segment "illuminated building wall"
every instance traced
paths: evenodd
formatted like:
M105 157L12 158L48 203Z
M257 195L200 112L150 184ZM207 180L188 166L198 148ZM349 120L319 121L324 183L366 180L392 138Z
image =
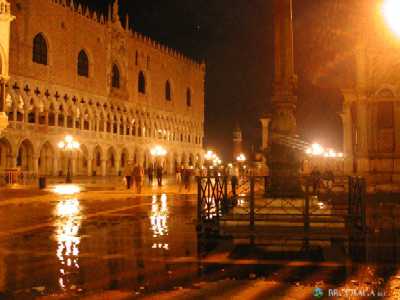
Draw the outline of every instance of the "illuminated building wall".
M73 135L81 144L81 151L73 157L73 170L75 175L115 175L123 171L129 160L146 165L152 160L149 151L156 143L164 146L168 152L165 162L168 169L172 171L175 163L195 164L200 159L202 151L204 112L204 91L205 65L191 60L176 52L130 29L128 24L122 25L118 15L118 4L115 2L107 17L64 0L21 0L12 2L11 9L16 18L11 27L10 78L6 88L6 109L9 125L0 141L0 169L19 167L23 170L46 175L57 175L66 170L66 160L55 145L67 134Z

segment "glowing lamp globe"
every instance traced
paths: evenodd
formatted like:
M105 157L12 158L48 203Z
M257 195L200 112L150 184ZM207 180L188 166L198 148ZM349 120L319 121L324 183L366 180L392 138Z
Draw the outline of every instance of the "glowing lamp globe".
M400 37L400 0L384 0L383 4L382 9L383 14L387 23L391 29L396 35Z

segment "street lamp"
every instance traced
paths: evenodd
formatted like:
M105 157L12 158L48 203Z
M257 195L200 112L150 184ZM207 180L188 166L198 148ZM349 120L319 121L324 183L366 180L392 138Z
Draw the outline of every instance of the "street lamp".
M66 183L71 183L72 181L71 171L72 155L73 151L78 150L80 147L80 143L75 140L74 140L72 136L68 135L64 138L64 140L59 142L58 144L58 148L66 152L68 156L67 170L66 179Z
M210 175L210 168L212 163L215 159L217 157L215 153L211 150L208 150L204 156L205 161L207 169L207 175Z
M155 157L163 157L167 154L167 150L161 146L158 145L156 146L150 150L151 155Z
M161 146L159 145L156 146L150 150L150 153L154 158L155 156L156 162L159 158L160 160L167 155L167 150ZM157 174L158 186L161 187L162 185L162 168L161 170L161 174L158 173L158 167L160 167L162 166L162 162L160 162L160 166L157 166Z
M396 35L400 36L400 1L396 0L385 0L383 3L382 8L382 12L386 20L386 21L391 29Z
M246 160L246 156L242 153L240 153L236 158L236 159L238 163L239 171L239 175L242 169L242 165ZM243 169L246 169L246 166L243 166Z

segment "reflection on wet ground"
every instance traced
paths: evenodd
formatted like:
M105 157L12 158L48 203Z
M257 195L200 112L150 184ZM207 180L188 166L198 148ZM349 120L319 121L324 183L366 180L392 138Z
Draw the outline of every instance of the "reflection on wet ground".
M219 296L226 299L233 295L246 297L251 289L254 298L268 299L275 295L282 295L282 300L291 293L300 294L296 288L302 287L306 294L298 299L308 299L314 286L345 287L368 287L375 290L396 289L397 263L400 258L398 229L397 206L393 201L387 204L371 201L368 212L369 223L373 229L367 238L365 254L368 262L352 263L348 261L348 250L341 242L333 241L329 246L311 249L308 253L293 253L289 251L268 252L261 247L235 246L232 240L219 241L198 239L196 228L196 196L190 196L159 194L148 197L125 196L93 192L85 193L67 192L63 186L50 200L25 203L17 202L1 206L0 216L3 221L0 225L0 299L34 299L40 296L52 295L70 298L111 291L125 291L132 297L164 291L166 297L185 298L210 298Z

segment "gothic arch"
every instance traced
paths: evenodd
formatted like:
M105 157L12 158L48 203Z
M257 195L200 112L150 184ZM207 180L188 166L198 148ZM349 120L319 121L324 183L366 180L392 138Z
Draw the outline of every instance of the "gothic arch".
M106 156L106 174L110 176L118 175L117 174L117 154L115 148L112 146L108 148Z
M47 176L52 176L54 173L54 166L55 152L54 148L49 141L45 141L40 149L39 159L38 164L39 170L39 174Z
M17 154L16 165L23 171L34 171L34 159L33 161L34 153L34 147L32 142L28 139L24 139L19 145L17 152Z
M102 175L102 161L104 160L103 156L103 152L102 148L98 145L97 144L93 150L92 168L93 174L98 176Z

